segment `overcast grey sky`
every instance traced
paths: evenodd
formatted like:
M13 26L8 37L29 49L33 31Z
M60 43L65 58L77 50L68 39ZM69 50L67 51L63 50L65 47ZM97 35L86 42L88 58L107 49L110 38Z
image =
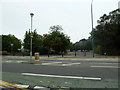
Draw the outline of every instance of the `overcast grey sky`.
M18 38L23 40L24 38L25 31L29 30L30 28L30 14L31 12L34 13L33 22L33 30L36 29L37 29L38 34L42 35L48 33L49 31L49 27L55 25L61 25L63 29L63 32L69 36L70 36L71 42L75 42L81 40L79 39L86 38L86 39L90 36L91 28L91 0L4 0L0 2L0 14L0 25L1 33L4 34L12 34L16 36ZM99 17L106 13L107 14L111 11L112 11L118 8L118 1L120 0L94 0L93 2L93 6L94 24L94 28L97 24L97 20L99 19Z

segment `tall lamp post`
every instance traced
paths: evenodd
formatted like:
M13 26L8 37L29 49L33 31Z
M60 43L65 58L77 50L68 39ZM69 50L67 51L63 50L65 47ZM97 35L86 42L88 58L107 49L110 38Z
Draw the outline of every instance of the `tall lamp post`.
M31 33L30 38L31 38L30 41L30 59L32 62L32 37L33 39L32 30L32 21L34 14L32 13L30 13L31 19L31 31L30 35Z
M92 54L94 58L94 36L93 23L93 0L92 0L91 5L91 17L92 29Z

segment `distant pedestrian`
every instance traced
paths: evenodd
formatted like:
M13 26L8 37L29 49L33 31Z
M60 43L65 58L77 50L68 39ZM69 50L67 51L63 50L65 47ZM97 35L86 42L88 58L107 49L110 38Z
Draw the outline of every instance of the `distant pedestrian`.
M83 50L83 53L85 57L86 55L86 50Z
M75 57L76 55L76 49L75 51Z

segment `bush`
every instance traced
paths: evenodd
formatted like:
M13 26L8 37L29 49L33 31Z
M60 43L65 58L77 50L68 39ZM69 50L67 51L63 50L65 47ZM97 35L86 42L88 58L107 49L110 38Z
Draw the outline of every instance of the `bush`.
M9 55L11 54L6 51L2 51L2 55ZM0 54L1 54L1 53L0 52Z
M95 47L95 53L100 54L101 54L101 46L99 45Z

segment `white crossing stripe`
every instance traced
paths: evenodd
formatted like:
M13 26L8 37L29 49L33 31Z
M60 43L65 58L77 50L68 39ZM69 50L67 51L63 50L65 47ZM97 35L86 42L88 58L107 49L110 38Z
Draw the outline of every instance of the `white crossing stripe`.
M55 64L63 63L61 62L52 62L50 63L42 63L42 65L46 65Z
M105 62L107 63L89 63L92 64L109 64L107 65L112 64L113 65L114 64L118 65L118 63L109 63Z
M18 63L27 62L25 61L19 61L15 60L17 61L13 60L7 60L9 61L4 61L2 62L11 63Z
M4 61L7 62L13 62L11 61Z
M50 77L65 78L78 79L93 80L101 80L101 78L88 77L84 77L72 76L66 76L54 75L50 75L40 74L28 73L22 73L22 75L37 76Z
M72 63L66 62L68 63L58 62L50 62L52 63L48 63L36 64L33 65L46 65L59 66L67 66L78 65L82 63Z
M62 66L70 66L75 65L79 65L81 63L69 63L67 64L62 64Z
M89 66L92 67L103 68L120 68L120 67L116 66Z

